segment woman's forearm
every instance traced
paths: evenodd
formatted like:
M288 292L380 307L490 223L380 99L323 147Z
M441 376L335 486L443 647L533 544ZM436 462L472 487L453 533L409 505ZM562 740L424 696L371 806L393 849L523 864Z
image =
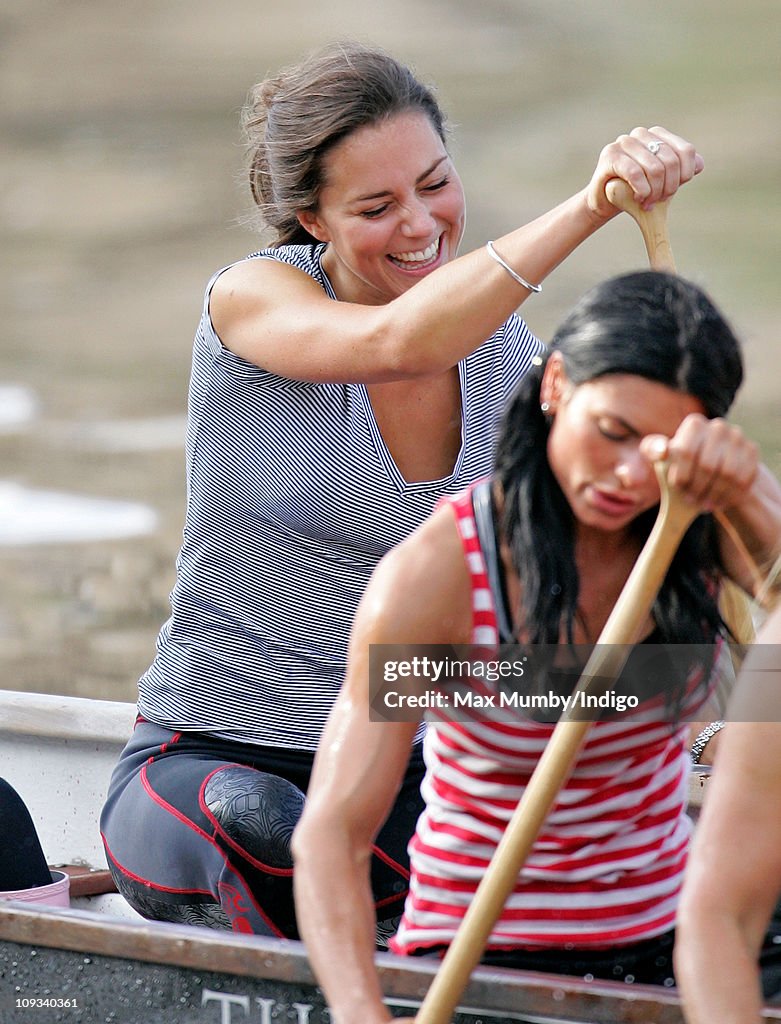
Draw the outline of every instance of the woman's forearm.
M664 141L665 153L674 154L678 175L666 175L663 166L649 157L647 129L637 129L603 148L588 186L535 220L496 239L495 249L513 271L534 285L542 281L588 237L619 213L605 195L605 186L613 177L626 181L638 203L646 207L666 199L703 169L703 160L691 144L657 126L649 131ZM419 357L411 375L446 370L441 354L449 349L460 358L468 352L475 339L487 338L530 293L484 249L478 249L435 273L389 305L404 315L388 324L389 328L407 325L410 332L409 345L400 344L400 359ZM429 367L421 361L427 357L433 359ZM450 311L443 317L443 307Z
M391 1016L384 1004L374 961L375 941L375 916L368 879L368 857L357 860L344 841L328 838L329 828L314 825L315 834L311 839L306 827L297 833L295 843L296 860L294 878L298 925L314 971L322 987L335 1024L384 1024Z
M754 1024L761 1020L762 999L755 954L749 951L744 937L732 921L719 914L692 914L688 927L681 921L676 938L676 975L682 994L687 1024ZM695 935L689 935L689 929L694 931Z
M521 285L482 247L454 260L378 311L384 324L378 333L382 344L382 333L386 331L388 347L394 349L400 375L413 376L441 372L473 350L478 340L488 338L531 293ZM584 190L527 224L496 239L495 248L507 264L532 284L540 283L605 221L589 210Z
M765 466L760 466L756 481L744 501L726 510L725 515L728 525L723 537L722 548L727 569L731 577L748 592L756 596L772 566L781 553L781 485ZM735 534L740 539L736 547Z

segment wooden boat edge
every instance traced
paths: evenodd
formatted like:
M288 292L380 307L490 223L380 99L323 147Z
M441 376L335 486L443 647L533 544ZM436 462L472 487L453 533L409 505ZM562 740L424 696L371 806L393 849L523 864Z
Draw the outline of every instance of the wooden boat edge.
M19 902L0 905L0 939L23 946L62 949L81 953L268 980L316 988L316 982L301 942L214 932L198 927L107 919L90 911L43 908L32 910ZM481 968L475 971L461 1001L460 1014L492 1014L505 1019L534 1017L560 1021L655 1022L659 1024L679 1024L682 1020L677 993L648 986L593 981L513 970ZM383 991L390 1004L413 1009L418 1006L438 968L435 961L378 953L376 959ZM781 1019L781 1011L770 1019Z

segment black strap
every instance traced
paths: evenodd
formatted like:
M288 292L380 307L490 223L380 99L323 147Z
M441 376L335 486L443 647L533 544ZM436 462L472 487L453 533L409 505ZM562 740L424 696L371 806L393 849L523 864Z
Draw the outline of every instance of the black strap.
M472 502L478 540L481 548L486 566L488 579L494 605L500 642L505 645L515 642L508 605L503 567L499 553L493 509L491 479L478 482L472 489Z

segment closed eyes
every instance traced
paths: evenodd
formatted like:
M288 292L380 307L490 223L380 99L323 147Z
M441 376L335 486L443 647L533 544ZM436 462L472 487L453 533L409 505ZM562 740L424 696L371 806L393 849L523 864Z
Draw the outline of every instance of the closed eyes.
M381 216L390 208L391 203L384 203L376 207L360 212L360 216L370 220L375 219ZM434 193L444 188L450 181L450 177L445 177L429 185L423 187L422 191L430 193Z

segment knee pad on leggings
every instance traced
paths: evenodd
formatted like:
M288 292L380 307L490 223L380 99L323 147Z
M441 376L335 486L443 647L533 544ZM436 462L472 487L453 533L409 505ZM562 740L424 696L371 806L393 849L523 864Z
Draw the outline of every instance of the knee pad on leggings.
M215 773L208 781L204 793L207 806L227 836L255 859L273 868L292 868L293 864L290 846L293 831L302 813L305 799L303 794L295 785L277 776L241 766L230 766Z

